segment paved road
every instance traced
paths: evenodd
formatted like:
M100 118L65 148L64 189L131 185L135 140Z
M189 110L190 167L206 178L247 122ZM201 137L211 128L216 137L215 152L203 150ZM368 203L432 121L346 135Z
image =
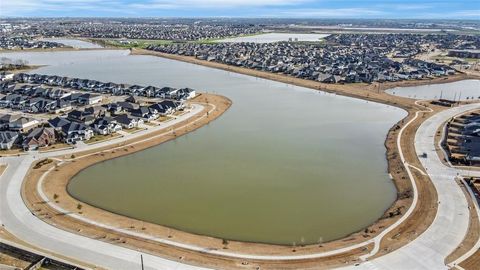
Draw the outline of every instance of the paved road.
M428 159L422 159L422 163L430 175L438 191L440 203L438 212L433 224L424 233L411 243L388 255L364 263L359 266L351 266L344 269L447 269L442 260L462 241L468 226L468 214L467 203L461 190L453 180L457 174L456 170L445 166L441 163L435 151L433 136L442 122L460 112L480 107L480 105L468 105L443 112L427 120L419 129L416 135L416 149L418 154L428 153ZM20 196L21 184L31 163L36 159L60 155L57 152L4 158L2 162L10 164L0 180L0 221L5 225L6 229L18 237L44 249L96 265L111 269L139 269L140 252L84 237L55 228L35 217L24 204ZM144 255L146 269L205 269L172 261L149 255ZM100 147L120 142L121 138L97 144L93 147ZM61 151L62 155L68 155L79 150L72 149ZM169 125L182 120L182 116L170 122ZM327 255L326 253L309 255L304 257Z
M439 113L426 120L419 128L415 137L415 145L417 156L427 152L427 158L420 158L421 163L426 170L437 190L439 203L437 214L432 224L425 232L412 242L396 251L371 261L366 262L358 266L345 267L345 269L392 270L414 269L431 270L449 269L444 262L445 258L461 243L468 229L469 217L468 203L460 187L455 181L457 174L464 171L445 166L441 161L435 150L434 135L442 123L454 116L472 109L480 109L480 104L472 104L450 109ZM474 173L480 175L480 171Z
M79 149L67 149L67 150L44 153L38 153L16 157L2 157L0 161L9 165L0 178L0 222L9 232L33 245L49 251L106 268L123 270L140 269L140 252L84 237L61 230L46 223L33 215L24 203L20 195L22 182L31 164L36 160L59 155L70 155ZM176 262L143 253L145 269L178 269L197 270L206 269ZM167 128L191 116L200 113L204 107L196 104L190 113L181 116L158 127L150 128L150 130L129 135L128 139L137 137L161 129ZM90 148L98 148L115 144L127 139L126 137L95 144Z

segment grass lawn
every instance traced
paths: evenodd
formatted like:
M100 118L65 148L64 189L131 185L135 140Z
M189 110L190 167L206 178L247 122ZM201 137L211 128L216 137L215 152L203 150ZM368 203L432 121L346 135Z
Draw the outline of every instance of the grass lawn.
M170 40L156 40L134 39L128 39L129 43L123 43L118 39L99 39L101 40L96 40L98 43L104 46L111 46L115 47L128 49L131 48L145 48L149 45L159 45L170 44L174 42Z
M71 145L64 143L55 143L55 144L44 147L39 148L39 151L42 152L58 149L69 148L67 147L72 147Z
M168 121L174 118L175 117L169 116L160 116L157 120L157 121L164 122Z
M132 134L140 131L145 130L145 128L141 128L135 127L136 128L128 129L123 129L123 131L127 132Z
M186 111L176 111L173 115L175 116L179 116L184 114L188 112Z
M150 122L144 122L145 126L146 125L154 127L159 125L158 124Z
M96 143L113 139L121 136L121 135L117 133L112 133L114 134L104 135L99 135L99 134L92 137L90 140L84 142L87 144L92 144Z

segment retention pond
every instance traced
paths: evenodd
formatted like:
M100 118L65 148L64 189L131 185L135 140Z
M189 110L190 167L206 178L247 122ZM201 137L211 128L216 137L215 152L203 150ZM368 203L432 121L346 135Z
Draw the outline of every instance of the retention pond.
M31 72L143 85L188 87L224 95L233 101L232 107L221 117L212 123L194 132L153 148L97 164L82 171L69 183L68 190L72 196L87 203L116 213L198 234L236 240L277 244L306 244L337 239L362 229L378 219L396 198L396 190L388 175L384 143L388 130L398 121L406 116L406 112L398 108L351 98L334 95L276 82L151 56L130 56L127 51L75 51L40 53L9 53L7 57L25 59L31 63L50 65Z

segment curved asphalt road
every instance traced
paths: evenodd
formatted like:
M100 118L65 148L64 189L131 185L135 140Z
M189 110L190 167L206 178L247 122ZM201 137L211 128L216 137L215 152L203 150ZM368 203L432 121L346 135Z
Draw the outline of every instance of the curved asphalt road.
M391 253L371 261L365 262L358 266L349 266L344 269L447 269L443 262L445 257L459 245L467 230L469 217L466 200L463 193L454 180L457 174L457 170L443 165L436 154L433 137L438 127L446 120L462 112L480 107L480 105L473 104L447 110L436 115L424 122L416 133L415 144L417 154L427 153L429 158L420 160L437 188L440 203L437 215L432 225L420 236L411 243ZM59 152L3 158L2 162L10 165L0 178L0 220L7 230L19 238L43 249L95 265L111 269L140 269L140 252L88 238L64 231L48 224L35 217L28 209L19 195L24 177L35 157L39 158L74 153L76 149ZM144 254L145 269L205 269ZM113 141L98 144L98 147L117 142ZM197 112L201 109L197 108L193 110Z
M105 268L123 270L140 269L140 255L143 254L145 269L163 269L167 270L174 269L200 270L205 268L196 267L161 258L93 239L74 234L57 228L50 225L33 215L24 203L20 195L22 182L29 168L34 161L48 157L71 154L79 151L77 148L45 153L36 153L14 157L1 157L0 163L6 163L8 167L0 178L0 221L5 229L17 237L33 245L49 251ZM93 145L92 148L98 148L118 143L124 140L142 136L148 132L164 129L201 112L205 108L201 105L194 105L192 110L188 113L157 127L149 128L149 130L131 134L122 138L118 138Z
M401 270L405 269L414 270L434 270L449 269L444 262L445 258L461 243L468 229L469 219L469 212L467 200L462 190L455 180L458 174L462 175L465 171L445 166L441 161L435 149L434 137L437 130L445 121L457 115L473 109L480 109L480 104L470 104L446 110L436 114L424 122L416 132L415 141L415 147L417 155L427 154L427 158L420 158L421 163L430 177L437 191L439 203L437 214L433 222L426 231L412 242L393 252L381 257L363 263L358 266L351 266L344 269L393 270ZM469 173L480 176L480 171Z

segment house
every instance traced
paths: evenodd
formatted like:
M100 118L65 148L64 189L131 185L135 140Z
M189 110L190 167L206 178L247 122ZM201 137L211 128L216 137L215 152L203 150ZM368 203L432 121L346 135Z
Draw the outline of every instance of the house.
M140 104L140 99L139 101L138 97L134 96L130 96L124 100L127 102L133 103Z
M159 103L159 104L164 107L170 109L170 113L172 113L178 110L184 109L184 106L185 108L184 102L180 101L166 100L164 100Z
M149 86L145 87L142 91L142 95L148 97L152 97L156 95L154 94L158 91L156 87L152 86Z
M52 128L43 127L39 127L30 131L26 137L24 139L22 143L22 146L25 151L36 150L41 147L47 146L56 142L56 138L54 129Z
M74 122L70 122L69 124L63 125L61 129L61 133L66 143L77 143L75 142L80 141L89 140L92 136L93 138L93 130L89 127L81 123Z
M132 116L146 118L150 112L149 108L145 106L143 106L131 111L131 114Z
M107 109L101 106L94 106L96 107L91 107L85 108L84 113L84 115L91 115L96 118L96 117L100 117L105 115Z
M87 105L91 105L96 104L101 102L103 97L100 95L99 95L87 93L78 97L78 101L80 104Z
M69 92L59 89L55 89L53 90L48 90L46 94L48 98L55 99L62 99L67 97L71 95L73 93Z
M23 110L25 107L25 106L29 99L27 96L18 95L14 94L11 94L16 96L15 98L11 100L10 107L10 108L19 110Z
M8 129L10 124L15 121L22 117L20 116L22 115L18 115L7 114L0 116L0 129Z
M110 103L102 105L110 114L111 115L117 115L123 112L124 112L123 108L116 103Z
M23 117L21 117L16 120L12 122L9 123L8 127L10 130L17 131L25 132L35 127L39 124L39 121L35 119Z
M138 104L127 102L116 102L117 106L121 107L124 111L130 112L139 108L140 106Z
M108 117L101 117L103 118L98 118L93 122L92 126L94 131L99 134L104 135L110 134L122 130L122 126L119 124L117 122L114 118Z
M41 97L37 97L29 100L25 103L24 108L25 111L33 113L39 113L48 112L52 110L52 108L55 108L56 104L55 100L46 99Z
M181 89L180 89L176 92L175 97L178 100L184 100L193 98L196 96L196 92L194 89L188 88L183 88Z
M175 94L177 90L175 88L169 87L163 87L156 93L155 97L166 98L170 98Z
M167 115L171 114L175 112L175 108L172 106L171 105L175 103L162 101L163 102L153 104L149 106L149 108L151 111L155 111L157 113L161 115Z
M62 112L66 112L72 110L72 104L69 102L61 99L57 99L54 105L54 106L50 108L50 112L53 113L57 114Z
M3 150L10 150L14 145L18 143L20 139L20 135L18 132L8 131L0 131L0 149Z
M1 72L0 75L0 81L12 80L14 76L14 74L13 73L4 71L5 72Z
M7 108L12 106L15 100L16 100L23 97L22 96L18 94L13 94L13 93L5 96L1 99L0 100L0 107L2 107Z
M64 118L58 117L54 117L56 118L50 119L49 118L48 123L55 131L60 132L61 132L63 126L67 125L68 124L72 122Z
M74 92L69 95L61 99L67 102L74 103L79 103L79 101L80 97L84 94L80 93L78 93Z
M71 121L82 123L88 125L92 123L95 119L95 117L94 116L79 110L72 110L74 111L70 111L67 115L67 119Z
M119 124L124 128L126 129L130 129L135 128L144 123L143 122L143 121L144 120L133 117L129 117L128 115L124 114L114 117L114 118L117 122Z
M147 122L154 120L158 118L158 113L148 107L144 106L141 106L141 107L135 110L131 111L131 115L137 117L145 119Z

